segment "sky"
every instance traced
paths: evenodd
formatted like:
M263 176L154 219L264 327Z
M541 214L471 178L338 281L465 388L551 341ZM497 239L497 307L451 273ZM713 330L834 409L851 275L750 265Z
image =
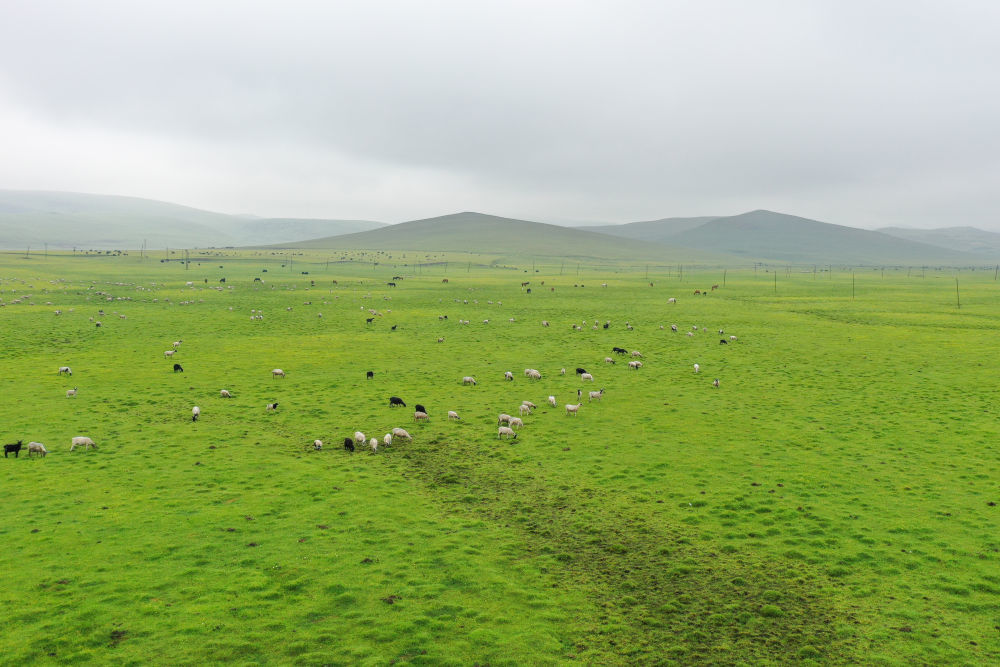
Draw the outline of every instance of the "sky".
M591 0L212 1L0 0L0 189L59 190L144 197L227 213L400 222L467 210L545 222L627 222L677 216L730 215L761 208L857 227L970 225L1000 231L1000 3L899 1Z

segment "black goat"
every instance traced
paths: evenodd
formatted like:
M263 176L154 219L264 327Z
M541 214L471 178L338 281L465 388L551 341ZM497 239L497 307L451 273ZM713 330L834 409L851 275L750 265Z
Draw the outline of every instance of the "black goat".
M15 444L4 444L4 456L6 459L9 453L14 453L17 459L22 446L22 440L20 440Z

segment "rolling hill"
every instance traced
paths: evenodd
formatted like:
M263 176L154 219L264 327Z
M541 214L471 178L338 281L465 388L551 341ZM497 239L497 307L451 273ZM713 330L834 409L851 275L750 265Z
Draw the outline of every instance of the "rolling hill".
M377 227L383 223L349 220L260 219L212 212L160 201L130 197L60 192L0 190L0 249L23 249L28 246L39 247L46 243L51 248L139 248L144 240L149 248L257 245L292 239L312 238L325 234L339 234Z
M896 237L883 233L827 223L791 215L762 210L757 210L738 215L709 218L673 218L600 228L606 233L629 238L693 248L707 252L731 254L754 260L768 260L794 263L879 264L974 264L989 260L990 254L969 252Z
M955 250L997 257L1000 256L1000 233L987 231L972 227L955 227L932 229L917 229L893 227L886 227L876 231L896 237L913 241L930 244Z
M304 242L275 245L284 248L392 250L412 250L498 254L510 253L523 256L625 259L631 258L655 261L723 261L727 259L718 253L684 249L657 243L651 243L575 228L501 217L473 212L464 212L397 224L364 232L316 239Z

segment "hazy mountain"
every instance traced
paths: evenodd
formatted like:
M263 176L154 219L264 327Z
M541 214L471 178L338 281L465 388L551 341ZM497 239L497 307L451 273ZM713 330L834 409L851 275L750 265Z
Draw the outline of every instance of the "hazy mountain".
M320 235L339 234L377 227L383 223L351 220L265 219L242 215L227 215L159 201L130 197L60 192L0 190L0 248L21 249L28 246L41 247L47 243L50 248L139 248L145 239L149 248L259 245L292 239L313 238Z
M630 238L694 248L707 252L734 254L750 259L803 263L870 264L940 263L969 264L988 261L988 256L892 236L884 233L853 228L765 210L758 210L738 215L703 218L675 218L599 228L605 233Z
M472 212L465 212L402 223L365 232L317 239L306 242L281 244L277 247L346 249L443 251L530 255L552 257L629 258L663 261L702 259L722 259L715 254L675 248L665 245L642 242L581 229L495 216Z
M1000 256L1000 233L987 231L972 227L956 227L932 229L916 229L893 227L888 227L875 230L889 235L913 241L931 244L942 247L995 257Z

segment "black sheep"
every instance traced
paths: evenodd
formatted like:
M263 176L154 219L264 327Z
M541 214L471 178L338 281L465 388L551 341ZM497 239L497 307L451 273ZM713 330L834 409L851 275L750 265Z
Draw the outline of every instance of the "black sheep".
M7 459L8 453L15 453L15 458L19 458L19 452L22 447L22 440L18 440L16 444L4 444L4 457Z
M344 438L344 449L350 452L355 452L355 446L353 440L350 438Z
M401 398L392 395L389 399L389 406L392 407L399 406L406 407L406 405Z

